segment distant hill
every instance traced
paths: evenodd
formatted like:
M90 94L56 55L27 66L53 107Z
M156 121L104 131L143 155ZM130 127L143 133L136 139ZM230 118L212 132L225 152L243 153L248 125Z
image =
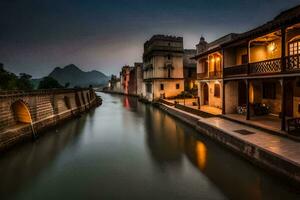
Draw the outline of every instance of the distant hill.
M86 72L80 69L75 65L73 63L62 68L61 67L57 67L47 76L49 76L57 80L61 85L66 85L64 84L70 82L70 87L78 86L82 87L86 87L90 85L97 86L107 84L107 83L109 79L106 75L101 72L95 70ZM39 80L37 79L33 79L34 85L38 85Z

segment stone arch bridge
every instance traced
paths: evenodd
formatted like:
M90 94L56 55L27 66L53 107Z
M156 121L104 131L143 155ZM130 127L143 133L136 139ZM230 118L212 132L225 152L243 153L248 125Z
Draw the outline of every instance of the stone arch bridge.
M16 143L37 136L38 133L45 129L55 125L69 118L75 117L88 110L100 104L99 101L93 89L89 88L90 89L61 89L45 90L23 91L0 91L0 150L6 149Z

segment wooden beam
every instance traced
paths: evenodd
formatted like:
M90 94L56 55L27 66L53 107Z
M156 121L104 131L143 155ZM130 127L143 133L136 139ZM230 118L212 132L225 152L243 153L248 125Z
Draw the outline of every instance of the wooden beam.
M226 83L223 79L222 86L222 113L223 115L226 114L225 107L225 83Z
M281 82L281 93L282 91L281 100L281 130L284 131L286 130L286 88L287 90L286 86L286 82L285 78L282 78L280 82Z
M250 109L249 94L249 81L250 80L246 79L246 110L247 108L246 116L246 120L250 120Z
M281 30L281 72L285 72L286 70L286 58L285 60L286 52L286 29L284 26Z

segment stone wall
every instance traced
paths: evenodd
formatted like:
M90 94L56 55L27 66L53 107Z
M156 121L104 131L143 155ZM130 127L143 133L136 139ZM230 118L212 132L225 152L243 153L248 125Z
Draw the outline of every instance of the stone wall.
M152 87L154 95L154 99L158 99L162 97L163 95L165 98L169 98L174 97L180 94L184 89L184 80L179 80L173 79L175 80L160 79L162 80L155 80L153 83ZM163 90L161 90L161 85L163 85ZM179 85L179 88L176 88L176 85Z
M83 112L97 105L97 98L93 89L65 89L61 90L39 90L26 92L20 91L0 92L0 151L12 145L27 138L31 138L39 133L45 128L53 126L66 119L74 117ZM25 118L30 120L21 120Z

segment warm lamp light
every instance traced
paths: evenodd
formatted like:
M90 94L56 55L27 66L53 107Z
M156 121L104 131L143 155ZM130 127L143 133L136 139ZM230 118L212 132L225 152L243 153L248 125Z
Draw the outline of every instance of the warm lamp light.
M270 42L272 43L269 43L267 47L268 49L268 51L273 52L274 52L276 48L276 44L274 42Z
M215 62L215 59L213 58L212 57L211 62Z
M218 57L217 56L216 61L220 61L220 57Z

